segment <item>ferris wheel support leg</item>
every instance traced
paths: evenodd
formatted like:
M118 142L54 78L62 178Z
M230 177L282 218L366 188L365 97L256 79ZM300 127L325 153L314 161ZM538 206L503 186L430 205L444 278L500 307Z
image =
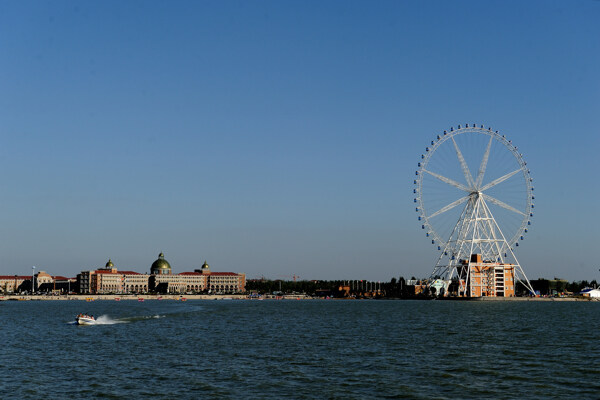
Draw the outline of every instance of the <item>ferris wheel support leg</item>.
M531 295L535 297L536 295L534 290L532 286L524 272L520 266L519 264L515 269L515 271L519 271L515 274L519 282L529 291Z

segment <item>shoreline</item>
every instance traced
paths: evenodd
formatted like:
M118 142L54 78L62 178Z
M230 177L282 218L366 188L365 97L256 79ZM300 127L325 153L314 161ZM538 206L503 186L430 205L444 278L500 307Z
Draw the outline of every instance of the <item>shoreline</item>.
M600 298L582 297L482 297L470 299L476 301L560 301L594 301L600 301Z
M0 301L71 301L69 300L84 301L108 300L115 301L139 301L152 300L156 301L167 300L185 301L186 300L258 300L241 294L223 295L191 294L165 294L155 295L151 294L137 295L126 294L122 295L97 294L93 295L76 294L72 295L0 295ZM261 298L270 300L281 299L288 299L301 300L312 299L312 297L305 295L290 295L277 297L269 295Z
M266 295L259 298L251 297L242 294L222 295L194 294L162 294L158 295L152 294L136 295L126 294L122 295L112 294L104 294L86 295L82 294L64 295L18 295L10 294L8 295L0 295L0 302L5 301L68 301L72 300L89 302L98 300L121 301L144 301L149 300L153 301L170 300L180 301L193 300L250 300L254 301L261 300L311 300L320 298L307 295L301 295L297 294L277 296L273 295ZM537 302L541 301L548 302L589 302L600 301L600 298L580 297L494 297L460 298L447 297L438 299L430 298L409 298L405 299L399 298L381 299L384 300L432 300L455 301L529 301ZM347 298L335 298L331 300L358 300Z

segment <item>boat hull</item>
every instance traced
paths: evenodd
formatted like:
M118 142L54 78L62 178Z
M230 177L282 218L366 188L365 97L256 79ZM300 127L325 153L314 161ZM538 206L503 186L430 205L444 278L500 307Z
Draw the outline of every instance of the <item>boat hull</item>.
M91 325L96 324L96 320L92 318L84 317L78 317L77 320L76 319L78 325Z

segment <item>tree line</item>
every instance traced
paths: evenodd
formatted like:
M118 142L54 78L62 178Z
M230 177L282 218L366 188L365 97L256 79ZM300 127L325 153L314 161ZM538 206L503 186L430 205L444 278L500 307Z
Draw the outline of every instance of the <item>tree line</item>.
M284 294L302 294L325 297L385 298L417 298L427 294L415 294L415 286L407 284L407 280L401 276L397 278L393 277L387 282L348 281L342 280L303 280L299 281L260 279L254 279L246 281L246 291L250 293L277 295ZM583 280L569 282L565 280L549 280L541 278L531 281L535 291L539 291L542 295L568 292L576 294L589 287L595 288L599 285L596 280L589 281ZM414 276L410 280L419 284L427 282L423 280L418 280Z
M406 281L403 277L398 278L393 278L388 282L332 280L310 280L296 281L280 280L260 279L248 280L246 283L246 291L252 293L277 295L280 294L305 294L315 296L374 298L402 298L414 296L414 287L407 286Z

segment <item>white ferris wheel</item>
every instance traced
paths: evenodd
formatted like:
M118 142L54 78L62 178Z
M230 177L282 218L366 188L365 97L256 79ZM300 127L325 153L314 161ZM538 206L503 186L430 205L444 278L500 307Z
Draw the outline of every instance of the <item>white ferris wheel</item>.
M514 253L530 227L534 204L534 190L528 167L517 147L503 135L487 127L467 124L438 135L421 157L415 179L414 202L421 228L433 245L437 245L440 255L430 277L430 282L444 282L445 291L453 280L459 282L458 295L467 295L470 268L467 268L474 254L480 255L483 262L514 266L515 280L520 281L531 294L533 290Z

